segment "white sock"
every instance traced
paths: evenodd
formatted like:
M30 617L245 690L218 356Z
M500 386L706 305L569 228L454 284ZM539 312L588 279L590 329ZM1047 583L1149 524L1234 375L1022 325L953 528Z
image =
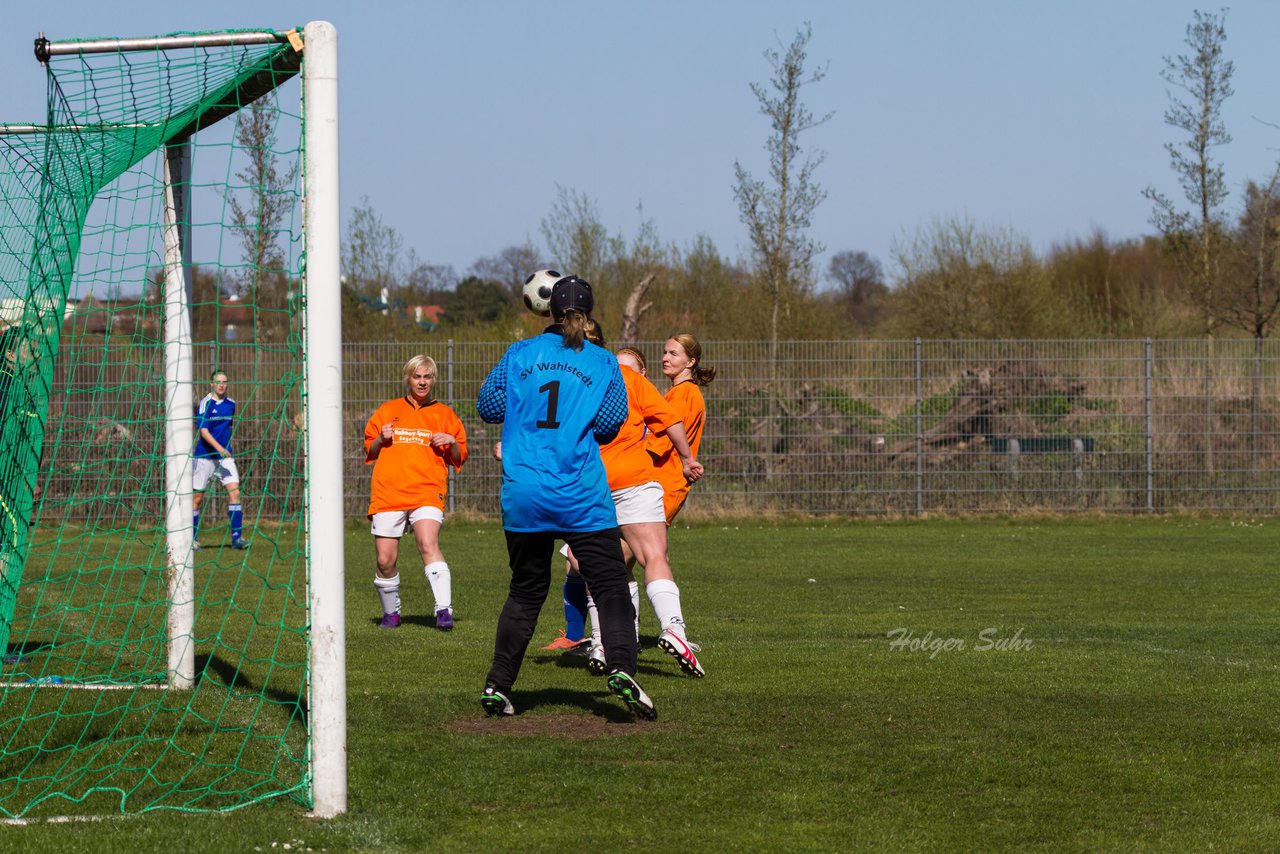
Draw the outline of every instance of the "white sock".
M683 639L686 638L685 626L681 608L679 590L674 580L660 579L649 583L646 587L648 597L663 630L669 630Z
M374 584L385 614L398 613L400 609L400 603L399 590L400 578L398 574L390 578L375 576Z
M443 561L435 561L424 566L424 573L429 583L435 598L435 610L451 609L451 574L447 563Z
M637 581L633 580L629 582L629 590L635 616L635 631L637 642L639 641L640 631L639 619L640 603L639 585Z
M588 609L588 614L591 626L591 636L593 646L602 646L602 637L597 608L594 599L588 591L587 601Z

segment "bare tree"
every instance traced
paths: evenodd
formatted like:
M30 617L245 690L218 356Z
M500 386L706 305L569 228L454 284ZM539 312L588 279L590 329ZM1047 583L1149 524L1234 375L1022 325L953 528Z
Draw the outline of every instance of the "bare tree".
M1212 366L1215 334L1220 321L1217 286L1221 270L1221 251L1225 230L1219 209L1228 195L1222 163L1214 160L1213 149L1232 141L1221 118L1222 105L1234 93L1231 84L1235 64L1225 58L1225 10L1218 16L1195 10L1193 22L1187 26L1185 42L1192 51L1174 58L1166 57L1162 76L1169 84L1187 93L1187 101L1170 94L1171 103L1165 114L1165 123L1186 133L1187 137L1181 144L1166 143L1170 163L1194 212L1186 212L1152 187L1143 192L1155 205L1152 222L1160 229L1186 271L1189 296L1200 312L1208 350L1205 366L1203 395L1206 408L1206 424L1202 431L1205 441L1205 468L1214 472L1213 435L1215 431Z
M1225 322L1250 334L1255 339L1251 381L1251 435L1255 444L1261 432L1261 414L1263 406L1264 339L1274 331L1280 319L1280 164L1264 186L1251 181L1246 186L1243 208L1234 234L1236 270L1229 280L1223 296Z
M826 76L825 66L806 73L807 47L813 32L807 22L786 48L765 50L764 57L774 71L768 85L750 84L761 113L769 118L772 132L765 144L769 157L769 180L757 179L736 160L734 193L742 222L746 225L757 267L757 275L770 297L770 388L777 392L779 318L788 300L812 286L812 259L821 248L807 234L813 212L825 198L825 191L814 181L814 172L826 155L817 151L801 154L800 135L828 121L832 112L816 118L799 98L804 86L820 82ZM764 429L766 445L772 450L778 446L778 417L775 394L770 395L770 412Z
M588 279L595 287L598 319L620 316L620 334L622 342L634 342L638 335L641 318L652 305L644 299L648 289L667 262L669 253L662 248L653 221L643 217L643 206L639 207L642 220L635 240L630 244L620 235L610 235L600 218L595 202L583 193L558 186L558 196L551 212L542 222L542 229L553 257L564 274L573 273ZM623 287L629 288L624 298Z
M619 333L619 343L625 345L636 344L640 337L640 323L653 304L652 300L646 300L649 290L660 274L669 272L673 255L671 251L663 247L654 222L644 216L642 204L638 208L642 220L635 238L628 247L619 243L620 253L613 261L619 283L630 283L630 288L621 308L621 321Z
M297 163L282 171L274 148L277 113L259 99L238 114L234 143L248 156L248 164L234 175L247 191L248 201L243 203L236 193L228 193L225 197L231 212L232 224L242 241L242 255L246 268L238 279L238 288L241 296L249 296L257 309L256 335L270 335L288 329L289 321L286 312L290 283L279 241L281 230L287 223L297 199L294 187L297 177Z
M841 251L832 256L828 265L828 278L838 286L842 298L855 322L864 327L872 324L878 312L878 304L889 292L883 280L883 271L879 262L864 251Z
M893 252L904 277L894 293L896 334L941 338L1065 337L1070 334L1076 319L1070 308L1068 294L1054 290L1046 268L1038 261L1027 238L1008 229L979 227L972 219L935 220L928 228L920 228L909 241L895 241Z
M480 258L472 266L470 272L478 278L497 282L503 285L508 291L514 304L519 304L524 281L532 273L547 266L541 261L539 253L532 245L527 242L518 246L508 246L496 255Z
M403 240L396 230L384 222L366 195L350 216L342 252L342 270L348 285L368 298L379 298L384 292L389 293L396 286L401 262Z
M1280 320L1280 164L1266 183L1247 182L1239 220L1234 231L1236 267L1225 288L1222 302L1224 323L1238 328L1260 340L1271 334Z
M826 66L806 73L807 46L813 32L808 23L783 50L769 49L764 54L774 73L768 85L750 84L762 114L770 119L772 133L765 146L769 156L769 180L758 180L736 160L734 193L742 222L746 225L762 282L771 297L771 324L772 358L775 362L780 314L791 295L812 286L812 258L822 248L807 235L813 213L825 197L825 191L814 181L814 172L826 155L817 151L802 154L799 136L829 120L832 112L816 118L800 99L802 87L822 81L826 73Z
M419 304L440 301L446 293L454 291L460 282L459 278L451 265L431 264L419 258L415 250L411 248L400 265L392 272L394 283L388 290L391 300L400 304Z
M637 343L639 336L639 323L642 317L652 306L652 302L646 302L645 297L648 290L656 278L656 274L651 272L645 275L636 282L629 293L623 308L622 319L619 337L619 343L623 345L631 345Z
M557 186L557 198L550 213L540 223L553 260L566 268L561 272L576 274L596 285L608 261L618 254L619 238L611 237L601 220L596 203L584 193Z
M1171 102L1164 116L1166 124L1186 133L1185 140L1165 146L1185 197L1194 210L1188 212L1150 186L1143 193L1154 205L1152 222L1166 237L1175 253L1187 266L1189 295L1200 312L1205 336L1212 338L1220 321L1216 294L1224 229L1220 209L1228 194L1222 163L1214 159L1214 149L1231 141L1220 114L1225 101L1234 93L1231 84L1235 64L1224 57L1225 10L1218 16L1197 10L1185 33L1190 53L1164 58L1163 80L1186 93L1185 101L1170 93Z

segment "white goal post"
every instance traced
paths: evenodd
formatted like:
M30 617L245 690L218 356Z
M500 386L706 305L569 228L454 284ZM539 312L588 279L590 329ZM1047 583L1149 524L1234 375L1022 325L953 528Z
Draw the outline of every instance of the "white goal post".
M304 317L309 389L305 405L309 488L307 506L309 587L311 615L310 728L314 813L327 818L347 810L345 611L343 470L334 462L342 459L342 371L341 354L340 231L337 30L327 22L312 22L305 27L304 89L306 100L304 131L306 140L304 206L306 261L306 303Z

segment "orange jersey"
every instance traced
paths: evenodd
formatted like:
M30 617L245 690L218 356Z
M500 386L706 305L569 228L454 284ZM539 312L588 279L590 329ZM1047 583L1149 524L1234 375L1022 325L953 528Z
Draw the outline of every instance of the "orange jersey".
M691 381L685 381L671 387L665 395L666 400L676 412L682 422L693 457L697 460L705 418L705 403L698 385ZM682 503L688 488L679 456L675 452L670 440L664 437L651 437L648 448L657 472L657 480L661 483L668 498L668 514L670 519L671 498L676 497Z
M454 469L459 469L467 457L465 428L455 413L445 404L433 400L420 407L410 396L387 401L377 409L366 425L364 436L366 462L374 465L368 514L390 511L409 510L430 506L443 510L447 489L449 448L434 448L429 444L433 433L448 433L456 438L461 459ZM386 424L393 424L393 441L381 449L375 460L368 456L373 442Z
M632 487L657 480L657 473L652 459L646 450L646 434L664 434L667 429L682 419L649 380L628 366L622 365L621 370L627 391L628 403L627 418L614 440L600 448L610 490Z

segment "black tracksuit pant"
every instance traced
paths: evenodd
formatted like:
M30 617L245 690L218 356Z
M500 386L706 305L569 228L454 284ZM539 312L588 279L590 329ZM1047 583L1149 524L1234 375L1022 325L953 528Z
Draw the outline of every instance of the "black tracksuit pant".
M493 661L487 680L506 693L515 682L528 646L534 634L539 613L548 595L555 541L560 538L569 544L597 607L607 666L634 676L636 670L637 648L634 625L635 615L626 578L619 529L615 527L595 532L505 532L512 575L508 597L499 617Z

